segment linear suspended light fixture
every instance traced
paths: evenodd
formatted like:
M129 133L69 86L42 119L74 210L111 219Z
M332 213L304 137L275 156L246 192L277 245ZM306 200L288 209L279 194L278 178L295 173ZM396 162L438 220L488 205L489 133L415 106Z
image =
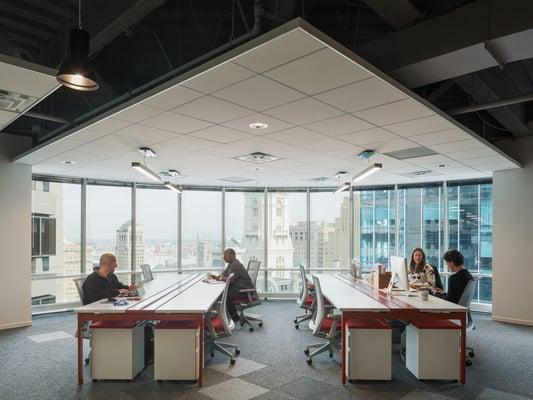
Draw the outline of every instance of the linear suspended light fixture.
M352 183L355 183L364 179L373 174L383 168L381 163L375 163L371 165L371 166L357 174L352 178Z
M161 181L161 177L156 173L144 165L143 163L139 162L132 162L131 164L132 168L136 170L142 174L150 178L155 181L159 182Z
M345 183L338 187L333 193L336 194L341 192L349 188L350 186L350 182L345 182Z
M92 68L89 59L89 50L90 36L88 32L82 29L81 24L81 0L79 2L78 28L72 29L70 33L69 53L62 63L56 76L57 81L64 86L77 90L84 91L93 91L98 89L99 85L95 80L90 77Z
M179 186L173 183L169 182L164 182L164 186L173 191L178 193L182 193L183 192L183 188L180 184Z

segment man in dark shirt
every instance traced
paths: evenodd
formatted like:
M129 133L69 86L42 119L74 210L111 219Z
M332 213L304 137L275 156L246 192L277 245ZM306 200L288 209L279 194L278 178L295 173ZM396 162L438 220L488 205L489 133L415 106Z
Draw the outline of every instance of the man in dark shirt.
M244 296L239 290L246 289L253 289L252 281L246 269L236 257L235 249L229 248L224 251L224 260L228 265L221 275L211 275L212 278L219 280L225 281L229 275L233 273L233 277L228 288L228 292L227 309L232 319L237 323L240 319L234 303L235 299Z
M442 289L434 288L433 291L437 296L454 303L458 303L469 281L473 279L473 278L469 271L463 267L464 259L463 255L459 251L451 249L444 253L443 258L447 265L449 271L452 272L448 280L448 290L446 294Z
M120 282L114 272L117 266L116 257L110 253L105 253L100 257L99 268L87 277L84 282L82 287L83 291L83 304L89 304L104 298L110 298L122 294L127 294L131 291L136 289L136 285L127 286Z

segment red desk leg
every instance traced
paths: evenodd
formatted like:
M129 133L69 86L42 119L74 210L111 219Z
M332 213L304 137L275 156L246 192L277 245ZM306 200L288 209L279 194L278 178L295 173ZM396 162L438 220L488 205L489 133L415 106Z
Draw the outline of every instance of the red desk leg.
M83 331L82 327L83 327L82 315L78 313L77 324L77 342L78 348L77 355L78 377L78 383L79 385L83 384Z
M345 360L346 352L345 329L345 316L344 311L341 315L341 336L342 334L341 341L341 381L343 385L346 384L346 370L345 372L346 366Z
M205 316L201 315L198 320L200 331L200 339L199 360L199 373L198 386L202 386L203 377L204 363L204 317Z
M460 382L465 385L466 379L466 372L465 368L466 360L466 313L461 313L461 335L460 358Z

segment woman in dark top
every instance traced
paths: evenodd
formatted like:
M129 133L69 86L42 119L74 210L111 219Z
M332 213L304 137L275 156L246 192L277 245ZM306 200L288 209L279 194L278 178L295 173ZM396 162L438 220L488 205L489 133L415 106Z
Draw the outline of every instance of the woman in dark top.
M448 280L448 290L446 293L441 289L435 288L431 291L436 295L446 300L457 304L459 301L469 281L473 279L473 278L469 271L463 267L464 259L463 255L457 250L452 249L444 253L443 259L447 265L449 271L452 273Z

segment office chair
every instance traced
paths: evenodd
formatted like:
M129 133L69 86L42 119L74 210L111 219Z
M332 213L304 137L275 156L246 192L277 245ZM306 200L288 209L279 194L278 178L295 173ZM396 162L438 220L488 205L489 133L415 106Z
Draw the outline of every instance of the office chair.
M470 306L474 296L476 287L477 287L478 278L474 278L469 281L460 298L458 304L467 308L468 308L466 330L471 331L475 329L475 326L471 314L470 310ZM467 346L466 349L467 354L465 362L467 366L472 366L472 358L476 356L473 348Z
M297 303L300 308L304 309L306 313L302 315L298 316L294 319L295 328L299 330L299 324L307 320L311 319L316 306L316 302L314 294L314 288L311 288L307 278L304 266L300 264L300 274L302 287L299 298L297 299Z
M141 272L142 270L143 278L144 282L152 281L154 279L153 276L150 265L148 264L141 264L140 266Z
M72 280L75 284L81 303L83 304L83 284L85 280L85 278L76 278ZM85 339L90 339L90 329L89 327L90 321L84 321L82 327L82 338ZM87 363L88 365L90 359L89 357L84 360L86 365ZM76 338L78 334L78 332L77 331L76 334Z
M435 287L440 289L444 290L444 289L441 277L440 278L440 273L437 266L431 265L431 266L433 269L434 274L435 278Z
M337 336L337 332L338 323L340 319L340 315L328 314L327 311L332 309L335 307L326 305L323 296L319 280L316 276L312 276L315 290L316 308L314 316L309 323L309 328L313 331L313 335L327 340L326 344L324 342L307 346L306 350L304 350L304 354L308 357L307 361L308 365L312 365L312 357L329 350L330 357L333 357L333 352L339 353L340 342ZM318 348L312 352L309 351L313 348Z
M240 351L237 345L221 342L217 339L225 338L231 336L235 325L233 321L228 317L227 306L227 295L230 282L234 274L230 274L225 283L225 285L221 300L216 310L212 310L208 314L206 322L209 334L209 338L206 338L206 353L208 348L209 349L211 357L214 357L214 352L217 351L230 357L230 364L235 365L235 357L239 355Z
M239 315L241 327L245 324L249 324L249 331L253 333L254 329L252 322L257 322L259 327L263 327L263 322L259 316L254 317L245 315L244 311L250 308L255 307L261 304L259 296L256 290L256 282L261 262L257 260L250 260L247 267L247 270L252 281L253 289L242 289L239 291L243 296L233 300Z

